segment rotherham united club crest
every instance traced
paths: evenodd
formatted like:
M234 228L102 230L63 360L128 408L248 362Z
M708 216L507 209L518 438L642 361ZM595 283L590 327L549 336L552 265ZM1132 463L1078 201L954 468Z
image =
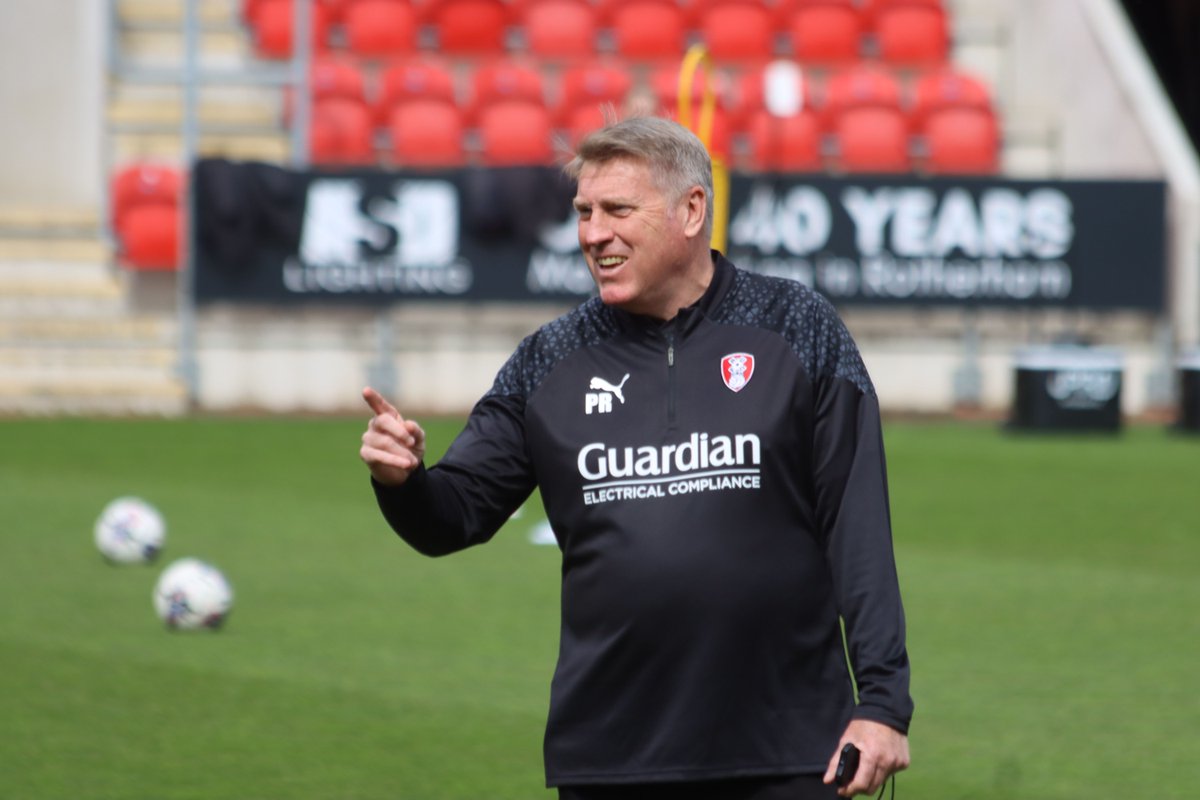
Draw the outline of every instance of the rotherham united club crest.
M732 391L739 392L747 385L753 375L754 367L754 355L747 353L731 353L721 358L721 372L724 383Z

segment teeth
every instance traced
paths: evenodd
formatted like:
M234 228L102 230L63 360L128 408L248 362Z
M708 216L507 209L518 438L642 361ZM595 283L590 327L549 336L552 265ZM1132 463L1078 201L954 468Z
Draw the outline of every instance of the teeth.
M597 262L600 266L607 267L616 266L623 263L627 258L616 256L612 256L610 257L601 257Z

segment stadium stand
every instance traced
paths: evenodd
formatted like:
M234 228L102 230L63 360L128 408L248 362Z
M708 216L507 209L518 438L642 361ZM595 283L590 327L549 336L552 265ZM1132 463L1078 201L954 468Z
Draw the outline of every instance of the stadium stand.
M650 98L655 110L676 115L677 71L686 44L703 40L708 45L720 101L715 149L729 154L741 168L770 172L907 172L934 174L1006 174L1012 130L1029 137L1029 121L1013 122L1008 50L1013 21L983 0L782 0L762 5L738 0L530 0L472 5L461 0L319 0L312 83L314 153L323 164L359 163L428 168L474 164L515 165L556 162L555 135L569 141L603 122L606 104L620 114ZM355 43L351 11L357 4L414 11L416 29L388 47ZM247 55L280 63L291 52L290 25L275 25L262 48L261 19L289 5L289 0L249 0L258 10L239 21ZM761 69L772 55L796 62L804 76L803 100L795 112L771 113L761 91ZM368 105L370 136L358 133L355 146L322 142L323 100L340 95ZM509 101L482 103L485 69L514 60L541 78L540 98L492 86L487 90ZM249 123L212 113L217 104L206 99L201 152L239 154L226 146L247 140L240 131ZM146 157L169 157L179 137L157 144L122 130L115 138L118 167ZM1017 146L1047 148L1061 159L1067 145L1051 128L1044 138ZM358 71L358 81L326 70L324 56ZM159 128L179 124L164 102L155 111ZM276 90L276 101L259 104L266 112L285 103L285 91ZM287 129L278 129L274 140L287 143ZM127 86L117 86L115 96L133 96ZM765 32L760 9L771 8ZM482 31L467 24L490 18ZM285 114L266 115L276 127ZM1047 156L1033 165L1060 164Z
M728 86L722 97L736 165L767 172L877 169L845 133L887 134L884 143L870 141L861 149L873 157L886 150L888 169L904 161L914 174L989 173L1013 177L1108 175L1108 156L1097 156L1092 131L1114 131L1106 149L1123 155L1116 172L1133 177L1162 175L1147 123L1136 121L1139 99L1110 90L1127 80L1129 62L1097 47L1112 31L1099 11L1104 1L1049 3L1035 24L1024 6L1001 0L780 0L770 6L773 54L798 63L805 79L803 101L796 112L769 112L762 94L746 95L762 63L713 37L762 34L703 21L698 3L674 0L683 12L682 36L668 55L623 52L608 7L632 0L514 0L483 49L445 50L426 3L412 0L400 4L418 13L414 40L378 55L354 43L348 11L354 0L317 0L312 95L317 104L340 93L369 104L374 145L370 157L360 142L360 155L386 167L459 166L483 161L481 130L465 124L476 68L501 56L521 56L541 73L554 132L567 140L602 122L604 103L619 112L642 103L658 66L677 63L687 42L708 41L717 77ZM49 242L42 252L99 260L99 264L37 263L40 275L20 274L8 263L0 271L3 342L27 335L40 352L61 352L65 343L92 359L92 342L113 342L115 350L152 354L158 377L99 381L73 395L72 406L117 409L181 408L176 368L177 340L171 314L129 321L130 308L145 313L147 285L171 286L172 271L136 268L124 253L149 263L171 247L137 232L141 226L178 236L178 215L168 224L164 203L161 222L112 225L112 240ZM104 88L108 176L137 163L165 164L181 170L183 103L178 82L151 83L152 73L177 69L183 42L180 0L122 0L111 6L118 21L111 51L132 70L114 67ZM292 147L288 96L282 83L252 88L244 84L231 91L205 84L197 109L199 154L282 163L305 155ZM934 314L916 323L904 316L853 312L851 322L880 366L881 392L911 408L921 407L930 391L905 388L944 381L961 354L951 351L961 328L951 315ZM200 0L202 69L249 72L263 65L284 76L292 50L289 0ZM843 71L863 65L888 73L898 86L898 101L883 104L885 125L853 124L840 117L837 78ZM896 329L912 341L914 326L941 338L920 340L939 359L918 378L896 379L887 365L906 355L892 340ZM398 313L398 334L426 342L430 329L444 330L446 341L460 342L462 325L435 313L407 307L419 324ZM625 79L582 92L569 88L571 68L598 61ZM296 325L278 320L244 322L240 333L222 340L231 352L260 329L280 330L282 338L295 343ZM266 392L228 388L215 402L211 385L205 402L233 406L266 398ZM358 71L362 87L321 72L325 55ZM799 37L791 22L800 9L827 20ZM68 395L67 383L28 382L40 399ZM454 389L418 395L425 406L458 404ZM41 214L35 224L9 208L0 225L57 225ZM24 320L25 307L51 308L63 318ZM401 68L432 63L443 68L435 80ZM112 261L119 235L132 229L135 245ZM279 400L280 406L314 404L311 384L301 400ZM320 321L322 340L336 339L338 325ZM1054 316L1029 314L1049 331L1060 325ZM63 277L64 296L51 296L51 274ZM904 152L894 122L898 112L908 133ZM108 322L66 316L85 307ZM0 391L0 409L10 409L15 388ZM828 37L842 49L815 47L813 36ZM93 224L100 229L114 216L101 207ZM434 381L402 381L409 395ZM203 356L211 359L214 333L210 323ZM173 307L161 294L154 296L155 311ZM1095 89L1069 98L1071 86L1085 84ZM545 158L556 159L542 140L537 148ZM924 26L911 20L939 18L942 23ZM1140 392L1142 372L1128 386ZM313 360L297 350L294 363ZM1058 53L1070 49L1071 64Z
M550 111L550 127L570 143L604 122L606 105L619 115L637 108L677 116L677 68L686 44L702 41L708 49L719 99L713 134L715 150L733 163L760 170L774 158L797 169L964 171L995 172L1002 146L1000 122L989 102L992 121L979 120L973 156L967 157L968 122L963 114L939 122L932 143L925 129L930 75L949 73L950 15L942 0L782 0L773 4L742 0L430 0L333 0L321 3L328 46L361 72L368 87L379 87L370 102L380 162L417 164L411 108L397 122L392 113L398 101L427 92L458 106L459 119L437 106L437 127L446 132L461 123L463 141L439 148L429 157L438 163L456 163L474 153L488 161L510 158L483 144L481 108L505 97L542 105ZM780 57L793 60L805 71L804 114L788 113L778 122L762 105L761 91L746 92L769 60ZM332 123L322 121L324 139L311 149L321 163L353 163L368 157L360 135L348 156ZM292 0L248 0L245 16L251 29L273 4ZM314 74L313 98L333 93L318 84L353 79L333 76L333 67L321 65L330 75ZM798 141L782 150L770 145L783 129L794 130ZM488 137L509 141L492 122ZM845 109L869 107L877 112L844 114ZM810 132L815 119L818 133L815 143Z

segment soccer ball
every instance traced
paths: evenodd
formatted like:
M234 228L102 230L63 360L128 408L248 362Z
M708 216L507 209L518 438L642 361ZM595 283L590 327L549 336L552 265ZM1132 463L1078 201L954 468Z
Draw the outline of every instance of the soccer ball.
M223 573L213 565L195 558L183 558L173 562L162 573L157 582L153 594L153 601L156 613L169 628L176 629L219 628L231 611L233 603L233 590Z
M163 547L165 540L165 524L163 518L156 508L137 497L122 497L114 500L105 507L95 523L94 534L96 545L105 558L114 563L148 563L154 560Z

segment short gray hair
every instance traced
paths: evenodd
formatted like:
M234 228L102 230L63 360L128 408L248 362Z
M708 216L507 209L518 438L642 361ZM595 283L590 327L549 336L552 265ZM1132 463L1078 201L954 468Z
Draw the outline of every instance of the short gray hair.
M588 134L580 141L573 159L565 165L564 172L576 181L586 164L600 164L622 158L639 161L647 165L660 189L681 198L694 186L701 186L706 194L706 212L705 232L711 235L714 207L712 161L704 145L692 131L669 119L649 116L636 116L612 123Z

